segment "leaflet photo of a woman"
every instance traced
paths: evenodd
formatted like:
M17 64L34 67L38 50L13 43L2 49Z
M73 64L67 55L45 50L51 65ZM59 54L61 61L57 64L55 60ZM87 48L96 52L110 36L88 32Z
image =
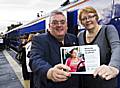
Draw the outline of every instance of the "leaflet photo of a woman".
M78 72L85 71L85 63L84 54L81 54L80 49L78 48L72 48L70 49L65 49L61 50L63 51L63 56L62 54L63 59L63 63L71 68L70 72Z

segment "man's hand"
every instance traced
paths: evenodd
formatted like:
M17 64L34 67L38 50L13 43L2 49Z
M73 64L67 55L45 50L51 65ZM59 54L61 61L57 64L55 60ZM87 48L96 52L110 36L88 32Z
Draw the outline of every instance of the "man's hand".
M95 77L98 75L104 79L107 80L109 80L115 77L119 74L119 70L117 68L110 66L105 65L101 65L101 66L97 68L93 74L94 78Z
M70 67L67 66L62 64L57 64L59 65L56 65L52 68L49 69L47 73L47 78L55 82L67 81L65 80L69 79L67 78L71 76L70 72L69 74ZM65 70L65 71L64 72L64 70Z

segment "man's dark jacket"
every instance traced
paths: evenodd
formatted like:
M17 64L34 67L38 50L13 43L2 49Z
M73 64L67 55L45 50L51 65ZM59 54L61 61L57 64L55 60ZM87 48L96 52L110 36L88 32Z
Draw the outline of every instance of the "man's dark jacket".
M46 34L41 34L37 36L34 37L32 42L31 53L30 60L30 64L29 64L33 72L33 76L34 84L35 87L33 88L78 88L78 83L79 85L78 79L78 75L73 75L69 78L68 79L67 81L63 82L53 82L50 80L48 80L46 74L47 76L47 71L52 67L57 64L61 63L60 47L61 47L60 43L49 33L44 33ZM77 39L74 35L70 34L66 34L64 40L64 46L72 46L77 45Z

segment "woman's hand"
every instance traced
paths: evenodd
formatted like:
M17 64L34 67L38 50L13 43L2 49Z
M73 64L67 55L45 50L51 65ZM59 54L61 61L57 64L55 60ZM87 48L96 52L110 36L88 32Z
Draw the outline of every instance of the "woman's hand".
M55 82L59 82L66 81L68 78L69 77L72 75L69 73L70 67L67 66L62 64L57 64L59 65L56 65L52 68L49 69L47 73L47 78ZM65 70L65 71L64 72L64 70Z
M105 65L101 65L101 66L97 68L93 74L94 78L95 77L98 75L104 79L107 80L109 80L115 77L119 74L119 70L117 68L110 66Z

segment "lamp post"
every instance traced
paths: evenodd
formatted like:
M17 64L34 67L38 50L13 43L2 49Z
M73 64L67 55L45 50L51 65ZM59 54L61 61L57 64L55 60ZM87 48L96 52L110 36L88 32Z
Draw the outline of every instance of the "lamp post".
M114 0L112 0L112 18L114 18L115 8L115 4Z
M42 18L43 12L43 11L40 11L40 15Z
M42 17L43 15L43 11L40 11L40 13L37 13L37 17Z

